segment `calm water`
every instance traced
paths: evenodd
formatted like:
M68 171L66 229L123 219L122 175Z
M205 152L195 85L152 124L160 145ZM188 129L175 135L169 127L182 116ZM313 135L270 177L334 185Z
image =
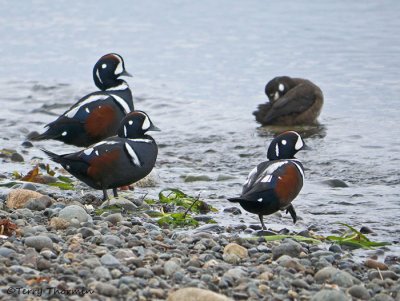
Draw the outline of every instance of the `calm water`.
M398 16L400 1L283 1L271 4L264 1L154 1L147 3L126 0L113 4L103 1L88 1L71 5L69 1L1 2L0 19L0 105L1 148L14 148L22 152L21 142L30 130L41 131L43 126L82 96L94 90L91 75L93 65L102 54L116 52L124 56L127 70L135 76L128 80L136 97L135 108L147 111L155 122L163 131L154 135L161 148L156 171L160 179L159 187L150 189L150 195L155 195L162 187L176 187L214 202L219 207L232 206L223 199L239 194L248 170L266 158L266 148L272 137L271 131L258 128L251 114L258 104L267 100L263 93L266 82L277 75L287 75L311 79L323 89L325 99L320 128L302 131L313 150L297 154L307 169L305 186L294 204L301 219L294 229L302 229L310 225L318 225L323 234L338 228L333 222L345 222L356 226L367 225L378 233L377 239L389 241L399 240L400 180L400 129L398 124L400 89L400 20ZM43 157L36 147L25 151L26 164L2 163L0 172L28 171L32 164L28 159L38 156ZM292 226L290 216L279 218L274 216L265 219L276 230ZM245 214L238 218L219 216L227 224L258 223L255 216ZM35 144L59 152L77 149L52 141ZM340 179L348 184L349 188L331 188L322 182L330 179ZM186 175L208 175L212 181L184 183Z

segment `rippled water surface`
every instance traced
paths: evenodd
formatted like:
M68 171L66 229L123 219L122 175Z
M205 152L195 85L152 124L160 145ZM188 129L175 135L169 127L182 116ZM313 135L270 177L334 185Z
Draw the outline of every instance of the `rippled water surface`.
M301 219L294 229L303 229L311 225L326 233L338 228L333 222L342 221L356 226L369 225L378 235L374 240L399 241L400 179L400 129L398 125L400 110L400 36L399 1L281 1L277 3L262 1L126 1L88 1L71 4L67 1L2 2L0 13L0 89L0 132L1 148L18 149L27 160L22 164L2 163L0 172L4 174L15 170L28 171L36 157L43 157L37 147L45 147L58 153L77 149L54 141L37 142L34 148L24 149L21 144L30 130L39 130L82 96L94 90L91 75L93 65L102 54L115 51L124 57L127 70L135 76L127 80L134 91L136 108L147 111L162 132L154 134L160 148L157 170L160 186L149 190L150 195L155 195L163 187L178 187L189 193L209 200L221 208L231 206L224 198L239 194L247 173L255 165L266 158L266 147L278 129L263 129L258 127L251 113L266 98L263 92L266 82L277 75L285 75L308 78L321 87L326 97L319 128L299 129L313 150L297 154L306 168L306 184L294 204ZM229 224L258 223L257 217L246 213L239 217L221 215L219 219ZM290 216L268 216L265 221L276 230L292 226ZM348 184L348 188L332 188L323 181L337 178ZM184 182L187 175L207 175L208 181Z

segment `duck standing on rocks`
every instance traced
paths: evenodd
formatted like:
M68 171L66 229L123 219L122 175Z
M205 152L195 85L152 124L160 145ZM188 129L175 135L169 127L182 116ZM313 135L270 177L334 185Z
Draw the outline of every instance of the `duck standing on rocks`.
M118 77L123 76L131 76L125 69L123 58L119 54L111 53L101 57L95 65L93 71L93 78L96 85L101 91L94 92L83 97L68 110L54 121L45 126L49 128L43 133L29 139L36 140L53 139L61 141L67 144L83 147L89 146L111 136L116 135L121 121L127 114L134 110L132 93L127 83Z
M279 210L287 210L290 214L295 224L297 216L293 206L291 203L299 193L303 185L304 177L304 170L302 164L293 156L300 150L307 148L302 138L297 132L291 131L287 131L275 137L269 146L267 156L269 161L262 162L250 172L243 187L241 196L227 199L232 202L239 202L241 206L247 211L258 215L263 229L267 230L263 221L263 215L268 215L276 212Z
M269 99L268 103L259 105L257 111L253 112L257 121L263 125L310 125L317 124L317 119L321 111L323 104L323 94L320 88L310 81L305 79L297 78L293 78L286 76L280 76L273 79L266 85L265 92Z
M104 200L108 200L107 189L113 189L114 196L117 197L117 188L137 182L149 174L153 168L155 164L158 152L158 148L154 139L150 136L145 134L148 131L160 131L151 121L148 115L142 111L133 111L126 116L122 121L116 137L111 137L88 148L78 152L61 155L58 155L46 150L42 149L53 161L61 164L68 172L94 189L103 190Z

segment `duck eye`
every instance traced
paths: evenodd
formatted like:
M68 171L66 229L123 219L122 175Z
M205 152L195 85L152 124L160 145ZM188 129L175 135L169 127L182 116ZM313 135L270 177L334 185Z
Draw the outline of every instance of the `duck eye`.
M103 69L107 68L107 64L104 63L103 65L102 63L102 67Z
M283 140L281 141L282 145L286 145L287 143L287 141L285 140Z

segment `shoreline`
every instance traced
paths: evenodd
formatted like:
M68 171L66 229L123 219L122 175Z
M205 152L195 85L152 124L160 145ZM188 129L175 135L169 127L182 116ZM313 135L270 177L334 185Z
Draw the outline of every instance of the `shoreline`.
M196 229L183 228L169 229L160 227L154 218L143 212L150 207L143 201L132 202L123 198L117 201L130 210L118 212L103 212L99 215L93 214L99 200L89 193L78 199L54 199L41 189L43 196L27 199L20 209L9 209L9 203L0 202L0 219L8 219L19 229L10 236L0 236L0 273L3 277L0 287L0 299L15 298L22 300L28 297L55 298L64 300L119 299L142 300L188 300L188 295L192 297L200 294L199 300L387 300L400 300L400 266L398 257L387 255L383 263L380 258L386 253L380 247L365 262L358 262L352 252L334 244L330 246L323 244L316 245L287 238L281 241L267 241L262 237L246 238L241 235L246 227L231 228L227 234L226 227L216 224L202 225ZM179 290L188 287L200 288L207 291L191 290ZM33 184L27 183L24 188L34 188ZM16 189L11 189L3 198Z

